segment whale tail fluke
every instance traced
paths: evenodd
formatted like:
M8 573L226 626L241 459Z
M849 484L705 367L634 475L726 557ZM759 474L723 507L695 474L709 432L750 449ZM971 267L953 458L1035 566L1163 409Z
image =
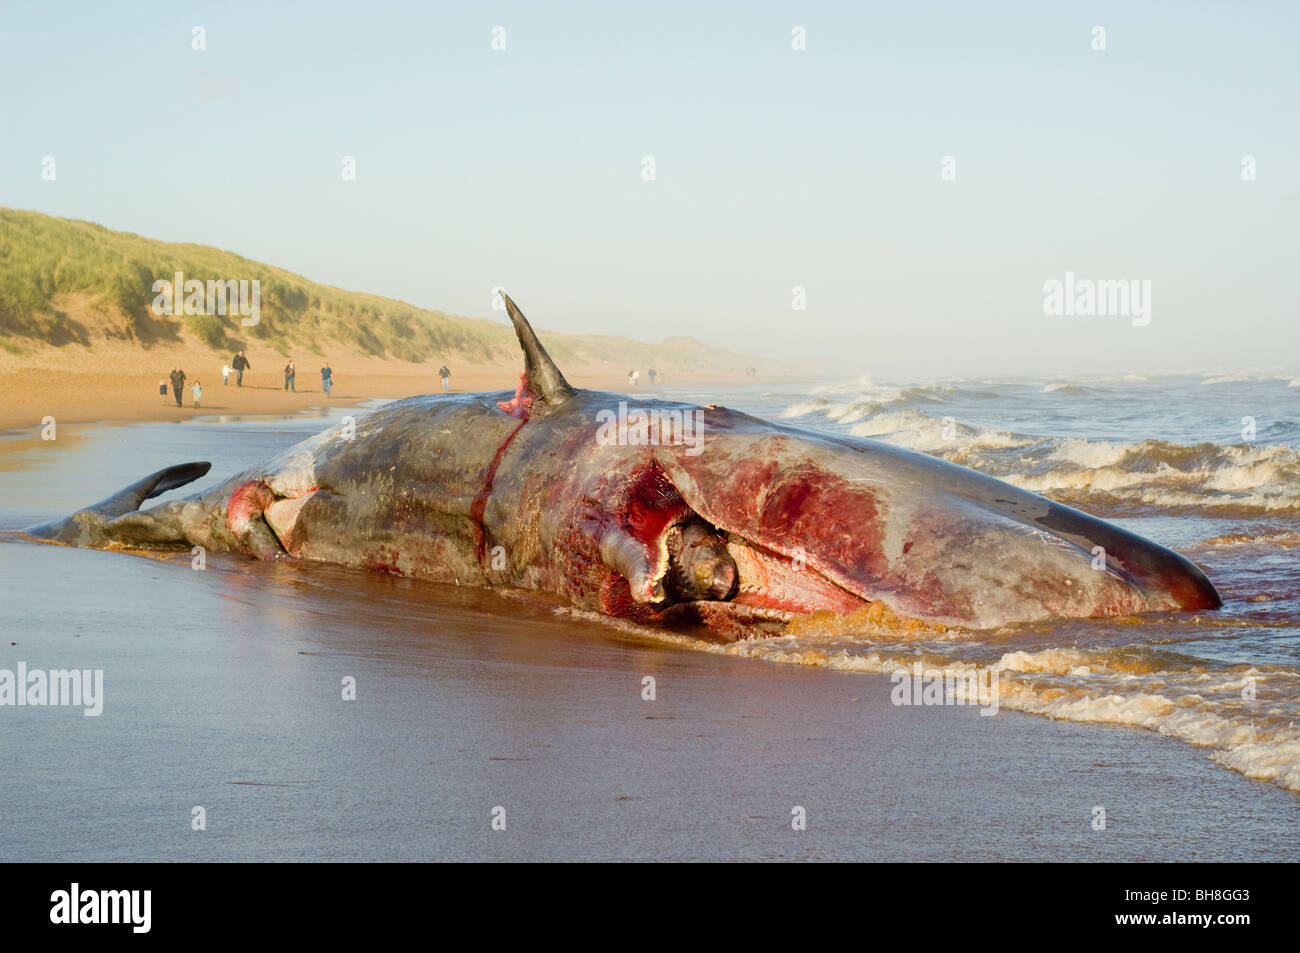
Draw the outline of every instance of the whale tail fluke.
M207 474L211 467L211 462L193 462L164 468L139 480L92 506L80 511L65 519L26 529L25 536L77 545L86 544L94 526L103 526L108 522L136 511L144 501L190 483Z

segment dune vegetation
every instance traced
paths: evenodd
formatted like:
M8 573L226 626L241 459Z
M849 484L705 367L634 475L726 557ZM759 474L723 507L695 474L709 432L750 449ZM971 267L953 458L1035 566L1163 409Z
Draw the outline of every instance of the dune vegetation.
M87 222L58 218L35 212L0 208L0 345L15 355L39 347L80 345L93 348L98 341L132 342L145 349L161 343L199 343L217 352L252 346L272 347L284 353L343 351L374 357L419 363L453 357L476 365L512 358L519 352L507 322L451 315L378 296L319 284L288 271L212 247L154 240ZM644 367L648 361L684 369L741 366L746 359L681 336L650 344L614 336L547 334L547 348L557 360ZM155 313L154 280L171 280L176 272L201 281L259 280L260 284L260 322L244 328L237 313L178 316Z

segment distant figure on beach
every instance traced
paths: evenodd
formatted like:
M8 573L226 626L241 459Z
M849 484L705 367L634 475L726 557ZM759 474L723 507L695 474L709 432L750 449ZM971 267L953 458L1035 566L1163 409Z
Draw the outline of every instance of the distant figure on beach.
M191 387L194 400L194 409L198 409L200 405L200 400L202 391L200 382L196 380Z
M330 396L332 387L332 370L327 362L320 370L323 390L326 396Z
M237 386L242 387L242 381L245 370L251 369L251 365L245 356L245 352L241 349L233 359L231 365L235 372L237 377Z
M628 373L629 385L631 388L635 388L639 377L639 371L633 369Z
M297 391L294 385L294 381L296 370L294 364L291 359L284 369L284 387L285 391Z
M226 362L222 368L222 378L223 386L227 386L229 377L232 370L229 362Z
M439 374L441 381L443 391L445 392L449 390L449 381L451 373L448 367L444 365L439 370Z
M648 376L651 384L654 385L656 380L657 372L653 367L648 370Z
M168 389L168 385L166 380L159 380L159 391L162 405L167 405Z
M182 394L185 384L186 375L180 367L176 365L170 375L171 384L175 402L177 407L182 407Z

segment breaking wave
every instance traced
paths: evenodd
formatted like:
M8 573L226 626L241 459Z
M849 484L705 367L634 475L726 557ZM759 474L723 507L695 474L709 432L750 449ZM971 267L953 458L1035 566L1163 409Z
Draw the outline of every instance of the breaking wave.
M903 410L876 415L849 428L852 435L884 440L904 447L942 456L955 447L966 453L973 449L1006 449L1024 447L1034 443L1038 439L997 429L972 427L961 423L952 418L940 419L915 410Z
M1251 526L1242 531L1224 534L1203 541L1195 546L1192 550L1206 550L1218 548L1240 547L1289 548L1300 547L1300 530L1280 527L1262 526Z
M959 407L949 414L941 406L958 393L966 407L973 391L952 385L932 385L921 388L888 388L877 385L871 394L858 392L849 400L816 396L788 407L785 418L820 416L814 425L915 450L984 472L1064 503L1095 509L1103 516L1155 512L1193 512L1226 517L1252 517L1300 514L1300 452L1293 445L1300 441L1300 422L1285 418L1260 421L1255 442L1181 442L1152 438L1131 441L1070 436L1046 436L1002 427L982 426L965 421ZM1055 394L1090 390L1073 385L1052 383L1043 388Z
M1067 439L1053 442L1049 450L1026 461L984 460L987 471L1023 488L1064 502L1099 506L1111 511L1154 509L1187 511L1238 517L1272 514L1300 514L1300 452L1284 445L1228 445L1205 443L1189 446L1153 440L1132 444Z
M993 475L1022 488L1068 504L1089 507L1113 514L1170 511L1237 517L1300 514L1300 452L1284 445L1229 445L1206 443L1189 446L1154 440L1130 443L1069 438L1048 440L991 428L977 428L905 411L851 426L849 432L933 455Z

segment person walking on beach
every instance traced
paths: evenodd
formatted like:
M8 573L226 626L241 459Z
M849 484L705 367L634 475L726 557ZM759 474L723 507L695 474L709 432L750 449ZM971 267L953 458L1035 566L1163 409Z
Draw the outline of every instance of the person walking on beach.
M186 375L180 367L176 366L171 373L170 377L174 399L177 407L182 407L182 394L185 384Z
M657 372L653 367L648 370L648 376L651 384L654 385L656 380Z
M226 386L232 369L229 362L226 362L222 368L222 378L223 386Z
M634 369L629 372L628 378L630 387L635 389L640 372Z
M167 404L168 392L168 385L166 380L159 380L159 391L163 407Z
M332 385L332 370L327 362L321 369L322 385L325 395L330 396Z
M441 381L443 391L446 392L449 390L449 381L451 373L447 366L443 365L439 370L439 374Z
M191 387L194 400L194 409L199 409L202 391L200 382L196 380Z
M245 356L245 352L241 349L233 359L231 365L235 372L237 377L237 386L242 387L242 381L245 370L251 369L251 365Z
M292 391L296 392L294 385L294 381L296 370L294 364L291 359L284 369L284 387L285 391Z

